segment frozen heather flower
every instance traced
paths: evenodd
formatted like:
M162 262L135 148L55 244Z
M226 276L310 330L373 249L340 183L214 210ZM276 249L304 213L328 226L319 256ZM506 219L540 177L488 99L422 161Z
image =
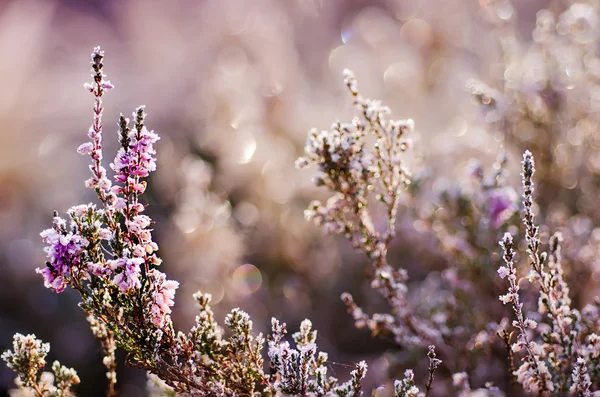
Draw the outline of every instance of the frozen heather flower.
M13 350L8 350L2 354L2 359L6 362L8 367L12 369L17 373L18 377L15 381L18 389L10 392L10 396L46 396L69 397L76 395L70 389L81 381L74 369L63 366L56 360L52 365L52 372L43 372L38 375L38 372L43 369L46 364L45 358L50 349L49 344L43 343L33 335L24 335L17 333L13 339Z
M596 358L600 357L600 336L594 333L593 333L588 336L589 348L589 353L592 358Z
M100 238L104 240L108 240L111 239L112 235L113 234L111 230L106 228L100 228L99 230L99 234Z
M167 314L171 313L171 308L174 304L175 291L179 286L179 282L171 280L166 280L166 275L160 272L155 269L151 269L148 275L149 278L153 280L153 286L151 307L152 323L158 327L163 327L167 319Z
M395 381L394 386L395 397L417 397L420 391L418 387L415 386L414 379L414 374L412 370L409 369L404 372L404 379Z
M44 283L47 288L52 288L58 293L62 292L66 288L68 281L73 269L80 265L82 252L89 243L85 238L76 233L76 228L74 231L67 231L64 220L56 216L54 220L54 227L46 230L40 233L42 239L47 245L44 249L47 255L48 260L45 268L39 268L35 270L44 277Z
M86 267L89 273L98 277L102 277L107 275L110 274L110 268L108 267L103 263L97 263L91 262L86 265Z
M129 231L135 234L139 234L151 224L151 218L145 215L135 215L132 220L125 221Z
M111 167L115 172L115 180L122 183L127 182L129 177L147 177L151 172L156 170L156 162L154 145L160 138L155 132L149 131L143 123L146 115L144 106L140 106L133 114L135 120L135 124L134 128L129 128L129 120L122 115L120 121L121 147L118 152Z
M124 293L133 289L139 289L141 286L140 278L141 274L140 269L140 265L144 264L144 259L137 257L129 258L129 251L126 249L122 256L114 260L108 261L108 266L113 270L120 270L113 279L113 281Z
M522 384L523 388L528 392L543 395L544 392L553 391L554 387L551 377L545 362L537 360L535 361L527 360L514 372L518 382Z
M365 377L367 373L367 367L368 369L367 363L363 360L356 364L356 368L351 372L351 377L353 396L359 396L362 394L361 389L361 382Z
M576 394L583 397L590 397L591 395L590 388L592 385L590 377L588 373L586 362L582 357L578 357L576 363L576 364L573 368L572 378L573 384L570 390L571 393Z
M52 365L53 383L55 384L51 387L51 391L55 391L55 394L50 393L57 396L75 396L70 390L72 386L81 383L76 371L72 368L69 368L62 365L57 361L54 361Z
M312 324L308 319L301 322L300 331L293 334L293 338L296 344L296 348L292 348L289 342L283 340L286 333L286 325L273 318L271 323L273 331L269 337L268 350L271 369L274 374L274 381L272 388L276 395L306 395L361 396L361 382L367 371L367 364L363 361L356 364L355 368L351 373L351 379L339 385L336 379L331 377L327 378L327 363L328 355L323 352L317 352L316 338L317 334L316 330L312 330ZM228 316L228 322L237 316ZM235 333L235 328L229 325ZM241 319L241 315L236 315ZM246 323L250 320L246 319Z
M88 155L93 152L94 146L92 143L93 142L85 142L78 147L77 152L82 155Z
M514 244L513 239L510 233L505 233L504 238L499 242L504 251L503 258L507 269L501 273L508 273L509 288L507 295L500 295L500 300L505 304L511 302L516 318L512 325L519 330L519 341L512 346L513 351L519 351L524 348L527 352L526 358L520 368L515 373L518 382L522 384L523 388L527 391L534 393L552 391L554 386L551 380L551 376L545 363L540 356L540 352L535 342L531 341L527 333L527 328L535 328L536 324L535 321L525 317L523 313L519 295L519 286L515 275L516 271L514 267Z
M528 318L524 320L524 323L525 327L532 329L535 329L537 326L537 322L531 319Z
M86 214L87 214L91 212L95 212L96 208L96 206L90 203L91 204L83 204L71 207L67 212L72 215L79 218Z
M18 333L13 336L13 350L8 350L1 355L2 359L6 362L8 367L14 370L18 375L21 381L27 386L32 386L35 382L37 372L43 368L46 364L45 358L50 349L50 345L41 341L32 334L26 336Z
M428 381L426 387L426 394L428 395L432 388L432 384L434 379L434 374L436 370L442 362L437 356L435 352L435 346L431 344L428 348L428 353L427 355L429 359L429 368L428 370L429 374Z
M497 272L502 279L506 278L510 273L510 269L508 267L504 266L500 266L500 267Z

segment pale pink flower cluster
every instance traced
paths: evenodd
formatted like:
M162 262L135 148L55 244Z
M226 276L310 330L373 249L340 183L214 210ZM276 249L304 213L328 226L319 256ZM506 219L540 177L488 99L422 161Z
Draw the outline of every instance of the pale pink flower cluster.
M144 258L140 257L135 257L131 258L129 252L126 248L123 252L123 256L113 260L107 261L107 264L110 269L114 271L119 270L119 271L114 278L113 281L123 292L127 292L132 289L138 289L141 287L140 276L140 267L144 262Z
M152 280L151 291L152 304L151 305L152 323L158 327L164 327L167 318L167 315L171 313L171 307L174 303L175 292L179 285L178 281L167 280L165 274L155 269L151 269L147 277Z

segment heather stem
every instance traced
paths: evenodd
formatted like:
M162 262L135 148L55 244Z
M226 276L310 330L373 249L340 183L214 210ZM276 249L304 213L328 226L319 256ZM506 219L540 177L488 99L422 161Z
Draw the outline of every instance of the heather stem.
M437 358L435 351L435 346L431 345L428 348L429 367L428 370L428 381L426 387L426 393L425 397L428 397L430 392L432 389L432 385L434 378L434 373L442 361Z
M520 302L518 281L516 275L516 270L514 266L514 258L513 241L512 236L506 232L500 243L504 251L503 258L506 264L506 270L509 283L509 293L500 299L505 303L512 302L513 309L518 321L513 323L520 332L519 337L523 339L527 354L528 359L532 368L541 391L546 391L548 390L540 372L540 366L538 361L538 357L533 351L532 343L527 334L527 328L533 326L531 320L527 319L527 325L522 310L522 303Z

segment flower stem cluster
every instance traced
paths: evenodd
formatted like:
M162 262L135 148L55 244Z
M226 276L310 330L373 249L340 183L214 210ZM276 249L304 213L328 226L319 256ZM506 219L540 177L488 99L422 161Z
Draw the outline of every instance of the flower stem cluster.
M589 319L585 319L579 311L572 308L568 285L564 281L561 260L561 246L562 236L557 232L549 239L548 252L542 252L538 226L534 223L533 202L535 164L533 155L528 150L523 155L522 172L525 236L530 267L528 280L539 288L538 313L546 316L549 324L544 324L545 331L541 330L536 321L525 317L519 295L519 282L514 262L514 243L511 235L507 232L500 243L503 249L505 265L499 268L498 273L501 278L507 278L509 282L508 294L499 297L504 304L511 303L517 319L512 324L519 332L519 338L511 347L514 352L525 350L524 362L514 373L518 382L522 384L526 391L541 394L577 392L581 395L589 395L591 383L587 374L589 367L598 368L598 360L595 352L597 337L598 312L592 304L583 309ZM532 340L531 334L541 333L542 342ZM505 338L508 344L511 338Z
M15 382L20 393L24 395L29 395L37 397L67 397L76 395L70 389L80 381L75 370L63 366L56 360L52 366L52 372L45 372L38 374L46 365L46 357L50 349L49 344L43 343L33 335L26 336L16 333L13 339L13 350L8 350L2 354L2 359L7 363L8 367L14 370L18 376Z
M313 165L318 167L319 174L314 178L315 185L327 187L333 194L325 204L314 200L305 212L305 217L324 229L325 233L341 233L370 258L374 271L371 286L385 297L392 308L392 314L375 314L371 317L364 313L348 293L343 293L342 298L354 318L357 328L368 327L374 335L382 334L390 336L399 344L426 346L431 342L440 343L440 335L411 312L406 299L407 289L406 284L407 276L404 269L394 270L387 262L387 249L395 233L395 224L401 193L410 183L410 174L404 165L403 156L410 146L404 135L414 132L414 120L390 120L386 117L391 111L379 101L365 98L358 91L356 79L350 70L344 70L344 81L355 106L357 114L350 123L335 122L328 131L311 130L305 146L305 157L299 158L296 163L298 169ZM377 231L369 207L369 199L372 194L385 206L387 215L385 231Z
M149 387L155 395L226 396L287 395L291 393L319 396L361 396L361 382L367 371L367 363L359 362L347 382L341 383L334 377L326 377L326 353L317 353L316 334L308 320L302 323L300 332L293 335L296 345L294 350L284 339L286 326L274 319L269 344L271 375L265 374L262 352L265 341L262 334L254 335L251 318L240 309L234 309L225 319L226 331L217 324L210 306L211 295L198 293L194 296L200 308L194 327L187 333L175 332L170 315L178 282L170 280L155 267L162 263L157 255L158 247L152 238L152 219L144 213L145 207L140 198L147 186L145 179L156 169L155 144L160 137L145 127L146 112L142 105L133 112L133 123L121 114L118 125L119 149L110 167L114 172L114 185L108 178L102 163L102 95L112 87L103 74L103 52L96 47L91 57L93 82L85 86L94 96L94 119L89 135L92 141L79 146L78 153L91 156L91 177L85 185L95 190L101 203L100 209L93 204L75 206L68 210L68 222L55 213L53 227L41 233L48 259L45 267L37 271L43 275L45 286L60 294L69 286L79 292L82 298L80 305L86 314L93 333L101 342L108 381L107 396L116 396L116 368L115 351L118 346L125 350L127 364L145 370L150 374ZM54 363L52 379L47 375L37 376L38 371L44 367L49 345L43 344L31 335L26 337L16 334L13 351L8 351L1 356L18 375L21 388L31 388L37 397L71 395L70 388L79 381L74 371Z
M288 342L283 340L286 334L286 326L273 317L272 322L272 332L269 342L269 357L271 361L271 370L274 375L275 379L272 385L274 391L288 395L306 395L323 396L327 395L346 396L361 396L361 381L366 376L367 364L363 361L359 362L351 373L351 379L339 385L337 377L327 376L327 353L317 351L316 339L317 331L312 329L312 324L309 319L302 321L299 332L292 335L297 348L292 348Z

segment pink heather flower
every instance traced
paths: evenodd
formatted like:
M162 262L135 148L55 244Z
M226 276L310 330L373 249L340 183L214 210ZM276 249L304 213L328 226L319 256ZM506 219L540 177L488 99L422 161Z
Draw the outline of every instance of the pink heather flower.
M60 293L64 291L67 285L67 283L64 277L49 267L47 267L42 269L37 267L36 272L42 274L44 281L44 286L51 289L55 290L56 293Z
M130 174L129 169L134 163L135 159L131 152L126 151L122 147L118 151L113 163L110 165L113 170L116 173L114 178L118 182L122 183L126 182L129 174Z
M118 210L121 210L127 207L127 201L122 197L118 197L114 200L113 204L113 207Z
M154 278L151 308L152 318L152 323L158 327L163 327L167 319L167 315L171 313L170 307L174 305L174 301L175 291L179 285L178 281L166 280L166 275L152 268L149 273L149 278Z
M509 276L510 272L509 268L505 266L501 266L497 271L497 272L502 279L507 278L505 277Z
M77 152L82 155L89 155L92 151L94 148L94 144L93 146L92 142L87 142L82 144L78 147Z
M108 240L112 238L112 233L110 229L105 228L101 228L99 231L99 235L101 239L106 240Z
M153 145L161 138L152 131L147 130L144 126L141 133L141 138L133 144L132 148L135 153L139 153L141 160L137 168L132 170L132 174L142 177L147 177L149 173L156 170L156 159L152 156L156 154Z
M513 301L514 299L514 294L510 293L507 294L499 296L500 301L504 304L506 304Z
M537 325L537 322L531 319L527 318L524 321L525 328L526 327L531 329L535 329Z
M43 241L49 245L44 248L48 258L45 268L35 270L44 277L44 283L47 288L53 289L58 293L62 292L66 287L67 283L66 279L70 276L73 267L80 265L82 251L89 243L86 239L79 235L66 231L66 222L61 218L55 216L54 223L54 228L47 229L40 233Z
M88 135L93 141L79 145L78 152L83 155L89 155L93 161L90 167L92 173L92 177L86 181L85 186L92 189L99 189L102 201L106 201L106 192L110 189L111 183L106 176L106 169L101 165L102 155L102 117L103 109L102 98L104 91L114 87L109 81L105 80L105 76L102 71L103 65L102 61L105 53L97 46L91 55L92 73L93 83L87 83L83 86L94 95L95 101L93 110L94 114L94 120L89 130Z
M139 234L148 227L151 223L151 218L145 215L135 215L131 221L125 221L129 231L135 234Z
M160 138L157 134L149 130L143 125L140 130L133 128L127 132L128 143L127 147L120 148L116 155L111 167L115 172L115 181L122 183L127 183L129 177L147 177L151 172L156 170L156 162L154 145ZM136 117L138 111L136 111L133 116ZM127 125L129 120L125 119Z
M140 182L142 183L137 183L133 184L133 188L135 192L139 194L143 194L146 188L146 183L144 182Z
M98 181L98 188L99 188L104 191L108 191L111 187L111 182L105 176Z
M95 211L96 206L90 203L91 204L83 204L71 207L68 211L68 213L73 215L74 216L79 218L86 214L90 210Z
M136 245L133 249L133 255L136 257L142 257L144 256L146 252L145 248L140 245Z
M113 282L124 292L134 289L138 289L141 287L140 276L140 265L144 263L144 258L128 258L129 251L124 249L123 256L114 260L108 261L108 266L113 270L123 270L114 277Z
M110 273L110 269L103 263L93 263L91 262L87 264L87 270L92 274L98 277L101 277L109 274Z

